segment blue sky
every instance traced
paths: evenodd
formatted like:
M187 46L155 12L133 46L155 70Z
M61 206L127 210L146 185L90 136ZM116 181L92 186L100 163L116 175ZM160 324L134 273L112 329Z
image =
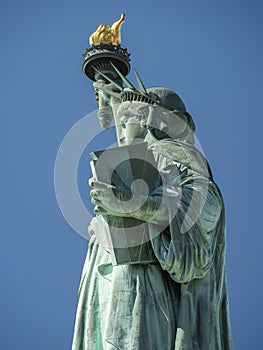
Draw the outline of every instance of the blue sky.
M70 349L77 301L77 289L88 243L72 230L63 217L57 204L53 183L54 165L59 147L64 137L74 124L97 108L91 83L81 72L82 54L88 46L89 35L102 23L111 25L124 12L127 19L122 31L122 43L131 51L132 66L137 68L147 87L164 86L176 91L183 99L197 126L197 136L212 167L215 179L223 193L227 211L227 269L233 334L236 350L261 349L262 299L262 197L261 175L262 171L262 73L263 69L262 26L262 2L258 0L214 0L121 1L51 1L14 0L3 2L0 16L1 56L0 104L2 129L2 187L3 209L0 264L1 291L0 306L0 347L4 350L61 350ZM88 157L82 156L79 172L79 186L82 196L88 204L89 189L85 181L89 176ZM112 135L108 134L106 140L111 141ZM95 125L91 117L91 128Z

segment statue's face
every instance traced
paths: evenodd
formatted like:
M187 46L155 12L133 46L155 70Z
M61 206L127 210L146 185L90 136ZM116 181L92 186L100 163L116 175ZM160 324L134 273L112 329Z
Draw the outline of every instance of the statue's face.
M125 144L127 144L143 142L144 140L146 130L145 125L149 112L149 104L142 102L131 101L127 101L120 104L117 110L117 118L123 130L123 134L125 139Z

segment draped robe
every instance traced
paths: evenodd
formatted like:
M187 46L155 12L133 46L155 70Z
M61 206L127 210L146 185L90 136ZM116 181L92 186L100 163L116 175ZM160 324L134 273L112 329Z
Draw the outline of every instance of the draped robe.
M147 223L150 234L152 248L157 259L156 263L112 266L110 252L97 241L96 232L106 230L99 216L93 219L90 228L91 237L80 283L78 304L72 350L79 350L209 350L233 350L230 325L225 266L225 212L223 200L220 191L214 182L211 173L203 170L209 165L194 146L186 142L161 140L151 146L158 170L163 180L161 191L163 193L166 210L160 214L160 223L156 221ZM159 234L160 225L165 220L169 223ZM182 233L182 227L187 228Z

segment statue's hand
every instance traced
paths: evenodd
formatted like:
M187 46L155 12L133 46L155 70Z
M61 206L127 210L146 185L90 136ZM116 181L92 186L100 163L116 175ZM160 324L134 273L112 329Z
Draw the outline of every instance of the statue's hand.
M113 83L108 83L106 84L104 80L100 79L99 80L94 82L93 85L95 93L96 99L98 102L99 100L99 94L101 95L101 99L102 98L105 105L105 106L109 104L111 99L111 93L109 92L117 92L121 91L117 89L116 88Z
M90 193L92 199L91 201L95 206L94 211L96 215L100 214L106 216L132 217L142 221L148 221L155 224L166 223L168 216L166 205L162 200L162 196L156 195L152 196L134 195L131 191L119 189L115 187L101 182L91 178L89 181L90 186L93 188Z
M96 100L99 104L99 108L109 106L110 102L110 95L105 92L106 83L102 80L98 80L93 83L93 85L95 93Z
M91 201L95 206L94 210L95 214L109 215L116 216L129 217L133 216L132 213L140 209L143 203L142 198L138 196L134 196L132 192L125 190L119 189L114 186L103 183L92 178L89 182L90 186L93 188L90 193L91 197Z

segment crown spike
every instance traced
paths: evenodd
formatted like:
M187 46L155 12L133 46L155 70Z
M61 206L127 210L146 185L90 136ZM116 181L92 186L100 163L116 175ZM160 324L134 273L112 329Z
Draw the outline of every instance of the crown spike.
M134 67L134 71L136 78L139 88L140 92L145 95L147 95L147 91L138 73L136 69Z
M92 68L98 73L101 75L116 87L119 91L123 91L123 87L118 84L112 79L105 74L101 71L95 67L93 66Z
M136 89L131 82L127 79L126 78L117 68L117 67L114 66L112 62L110 62L112 66L117 73L125 84L127 85L127 87L133 90L137 91Z
M100 87L95 88L101 91L106 93L119 99L120 100L121 98L120 93L114 92L109 89Z

